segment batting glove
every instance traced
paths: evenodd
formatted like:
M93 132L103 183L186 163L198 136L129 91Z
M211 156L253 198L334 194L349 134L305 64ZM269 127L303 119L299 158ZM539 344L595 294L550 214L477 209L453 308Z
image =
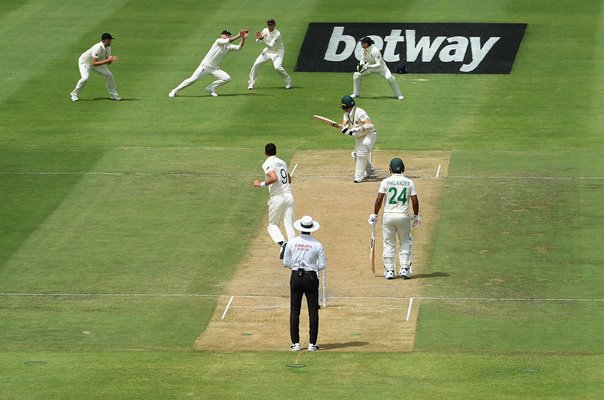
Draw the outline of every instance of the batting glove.
M352 136L356 136L357 134L360 130L359 128L353 128L348 131L348 135Z
M378 216L376 215L378 214L371 214L368 219L368 223L372 225L376 224Z
M417 226L421 225L421 219L419 215L415 215L413 218L412 228L419 227Z
M343 127L341 130L341 133L345 135L346 135L350 134L348 133L348 129L347 127Z

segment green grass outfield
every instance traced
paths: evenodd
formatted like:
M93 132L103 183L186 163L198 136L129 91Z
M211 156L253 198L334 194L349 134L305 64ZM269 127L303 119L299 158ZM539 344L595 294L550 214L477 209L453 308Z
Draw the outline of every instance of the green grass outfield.
M0 6L1 49L0 78L0 399L241 399L313 398L356 399L599 399L604 391L604 263L603 238L604 158L604 19L601 1L386 1L374 6L368 1L239 2L109 0L96 4L72 0L3 0ZM310 120L312 113L339 118L339 99L352 90L352 74L297 73L293 70L308 22L519 22L529 24L511 75L397 75L406 100L394 101L383 79L366 79L360 105L368 110L379 130L378 149L417 150L451 150L452 157L423 296L413 353L345 353L327 352L292 354L284 342L282 352L195 352L192 344L212 315L217 300L266 212L266 192L251 189L251 180L261 176L264 143L275 141L286 160L302 149L350 149L351 143ZM229 54L222 66L234 79L212 99L202 90L210 78L200 81L172 100L166 94L191 73L223 28L259 30L269 16L276 19L286 45L285 67L292 75L295 87L287 92L269 64L263 67L255 92L246 90L247 72L261 49L251 39L241 52ZM108 101L103 81L94 74L76 104L67 96L79 78L76 59L106 31L116 36L113 52L122 59L112 67L123 102ZM346 199L334 199L326 208L345 204Z

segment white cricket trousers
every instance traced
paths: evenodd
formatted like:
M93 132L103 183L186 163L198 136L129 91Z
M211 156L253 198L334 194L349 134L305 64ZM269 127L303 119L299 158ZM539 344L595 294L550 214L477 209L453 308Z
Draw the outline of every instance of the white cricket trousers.
M253 86L255 85L260 67L265 63L272 60L273 64L275 70L279 73L286 83L290 77L282 66L284 55L284 49L277 52L270 52L265 50L258 56L253 65L250 71L248 84Z
M79 70L81 75L81 79L77 83L75 88L70 94L78 97L81 90L87 83L90 76L90 72L91 70L101 75L105 79L107 88L109 93L111 97L119 96L116 88L116 84L113 75L109 69L106 65L93 66L83 63L78 63Z
M361 96L361 82L363 78L371 74L378 73L387 80L390 87L395 97L399 98L398 97L402 95L399 87L397 82L395 78L387 67L382 67L384 68L370 69L365 70L363 73L354 72L353 77L353 94L357 96Z
M210 75L216 78L208 87L209 90L214 91L218 87L226 84L230 82L231 78L227 73L219 68L213 67L208 67L203 65L199 65L198 67L190 77L184 80L181 84L177 86L173 91L177 93L183 89L191 85L204 76Z
M412 257L412 240L410 234L410 219L408 214L396 213L384 213L382 218L383 236L383 248L384 266L386 270L394 271L396 266L396 249L398 243L399 249L399 262L401 268L410 268Z
M284 194L270 196L268 202L268 224L267 229L269 234L274 242L278 243L286 240L285 239L279 227L282 220L285 229L288 241L294 238L296 235L294 228L294 199L293 194L289 193Z
M354 180L362 181L374 167L371 161L371 157L372 149L376 139L377 134L373 132L369 134L355 139L355 173Z

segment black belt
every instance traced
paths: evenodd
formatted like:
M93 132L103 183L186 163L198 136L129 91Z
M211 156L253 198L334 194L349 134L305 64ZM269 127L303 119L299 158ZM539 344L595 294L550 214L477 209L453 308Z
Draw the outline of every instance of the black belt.
M295 274L300 277L304 276L304 274L310 272L315 272L316 274L316 271L312 270L308 270L301 268L297 269L292 269L292 274Z

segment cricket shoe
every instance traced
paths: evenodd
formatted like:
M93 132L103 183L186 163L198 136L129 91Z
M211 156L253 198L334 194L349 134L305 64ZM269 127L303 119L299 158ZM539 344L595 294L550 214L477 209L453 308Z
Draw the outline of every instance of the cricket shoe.
M205 88L208 93L213 97L217 97L219 95L216 92L209 87L207 87Z
M292 82L291 78L287 78L286 80L285 78L285 89L290 89L292 86Z
M367 179L363 178L354 178L353 182L356 183L361 183L365 181Z
M400 276L404 279L410 279L411 277L411 273L409 269L407 268L401 268L399 272Z
M283 242L283 244L279 247L281 247L280 249L279 258L282 259L284 258L285 249L286 249L287 242Z
M316 344L312 344L311 342L308 347L308 351L309 351L313 352L318 350L321 348Z
M70 95L71 101L74 102L79 101L79 99L77 95L71 94Z
M172 98L175 97L176 97L177 94L175 90L171 90L173 91L169 92L168 96Z
M355 94L354 93L350 95L350 97L355 98L361 97L359 96L361 95Z
M295 343L290 346L291 351L300 351L301 349L301 347L299 343Z
M109 97L111 98L110 99L114 101L120 101L123 99L118 95L113 95Z
M394 279L395 278L394 273L395 272L391 270L387 270L385 274L385 278L388 280Z
M396 99L400 100L404 100L404 96L402 95L396 97L398 98Z
M248 86L247 88L248 90L252 90L255 89L255 84L251 82L248 82Z

